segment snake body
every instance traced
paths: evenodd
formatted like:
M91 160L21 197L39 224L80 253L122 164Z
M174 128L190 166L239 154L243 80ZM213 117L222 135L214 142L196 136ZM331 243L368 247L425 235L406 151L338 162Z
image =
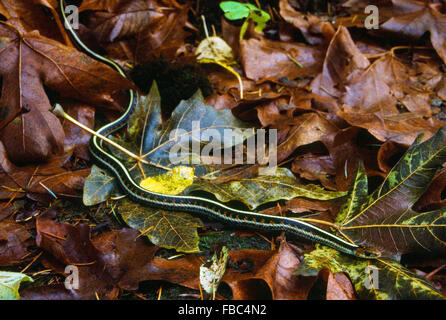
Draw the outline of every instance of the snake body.
M236 227L245 228L245 227L268 231L284 231L299 238L326 245L347 254L369 259L378 257L379 253L371 248L357 245L306 222L290 218L269 215L248 211L238 210L207 198L192 196L179 196L169 195L153 192L143 188L135 181L121 161L108 152L103 146L103 141L94 134L90 141L89 150L94 160L101 166L109 170L117 179L123 191L131 200L148 206L166 210L187 212L199 217L204 216ZM96 53L87 47L79 38L67 20L64 0L60 0L60 10L66 28L79 47L89 55L98 60L105 63L113 68L123 76L127 78L126 74L118 64ZM100 128L97 132L104 136L110 135L124 127L135 108L137 101L137 95L133 90L129 90L129 103L125 112L116 120Z

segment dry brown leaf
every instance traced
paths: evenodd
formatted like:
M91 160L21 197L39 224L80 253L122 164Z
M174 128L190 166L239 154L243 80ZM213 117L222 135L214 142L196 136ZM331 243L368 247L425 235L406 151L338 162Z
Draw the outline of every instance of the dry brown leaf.
M138 0L129 2L122 1L110 1L99 6L91 1L81 5L80 10L95 10L88 24L89 28L93 30L96 39L101 42L108 52L113 54L114 58L130 60L134 63L143 63L161 55L166 59L173 59L189 33L184 29L188 22L188 6L182 6L173 1ZM105 8L108 12L99 11Z
M57 16L55 8L58 8L57 0L40 0L26 1L4 0L0 0L0 13L7 18L9 22L19 27L22 32L30 32L34 30L38 30L44 36L55 40L62 41L65 39L63 34L59 31L62 29L58 26L57 21L53 20L44 9L46 7L50 10L53 15Z
M40 165L31 165L23 167L18 167L11 163L8 158L2 143L0 141L0 199L22 198L26 195L31 198L41 200L50 199L55 195L69 197L78 197L78 191L83 188L84 180L90 173L90 168L73 171L62 168L70 158L70 154L54 157L47 163Z
M419 38L429 31L432 45L438 54L446 64L446 15L440 12L442 3L430 3L425 1L405 0L393 0L394 12L401 13L400 15L392 18L380 26L384 30L394 32L402 36L406 36L412 38Z
M298 77L310 76L321 71L323 57L319 49L298 43L251 38L252 39L242 41L240 45L241 56L240 58L247 78L260 82L270 80L285 83L292 81Z
M37 219L37 245L45 251L44 264L59 273L64 274L65 265L76 265L79 270L79 290L66 290L62 284L26 288L22 295L22 299L97 299L116 299L121 289L134 290L138 289L138 283L146 279L150 263L157 248L151 245L147 245L143 238L139 237L136 230L125 228L121 230L109 232L90 240L90 231L88 226L84 224L75 226L54 222L45 215Z
M327 269L324 269L320 271L328 273L326 300L356 300L355 293L353 286L351 282L347 276L343 273L338 273L334 274Z
M0 73L3 78L3 84L0 102L2 107L0 126L1 133L0 137L5 146L11 161L21 164L45 160L55 154L63 152L64 134L60 121L50 112L51 106L43 86L58 92L63 96L72 97L99 106L112 106L117 107L109 93L135 86L109 67L71 48L65 46L55 41L41 36L37 31L25 34L21 33L18 29L8 23L0 23L1 44L0 57L2 61L0 65Z
M307 41L312 45L319 44L330 41L331 38L334 34L334 30L332 26L329 22L322 21L320 18L313 15L306 15L302 13L295 10L290 4L289 0L280 0L279 3L280 10L280 14L287 22L292 24L295 28L299 29Z
M32 239L31 234L27 231L25 227L17 223L12 219L7 219L0 221L0 266L8 266L16 264L20 262L24 257L28 255L28 247L33 243Z
M243 273L234 269L227 269L222 281L226 282L231 288L233 292L233 299L236 300L260 298L265 298L266 295L260 292L259 280L264 281L270 289L272 299L279 300L283 299L288 300L301 300L306 299L315 279L311 277L301 277L293 274L300 262L295 252L286 241L282 241L280 247L277 251L265 252L262 254L256 250L244 250L233 252L230 256L231 262L243 260L251 260L252 267L252 271Z

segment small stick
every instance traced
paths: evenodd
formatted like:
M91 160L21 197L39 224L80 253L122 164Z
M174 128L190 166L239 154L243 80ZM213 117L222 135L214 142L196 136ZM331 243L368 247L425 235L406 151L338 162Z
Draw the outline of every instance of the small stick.
M121 146L113 141L91 129L76 120L69 115L65 112L60 104L56 104L52 112L57 116L64 118L78 126L84 130L94 135L112 145L129 156L145 164L149 164L150 163L140 157Z

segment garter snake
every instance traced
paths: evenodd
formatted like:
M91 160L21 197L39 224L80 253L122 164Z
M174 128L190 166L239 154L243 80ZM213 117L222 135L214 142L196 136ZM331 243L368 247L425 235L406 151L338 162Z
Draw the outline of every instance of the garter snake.
M133 201L153 207L168 210L187 212L199 216L205 216L211 219L220 221L241 228L245 227L268 231L282 231L295 236L331 247L341 252L363 258L375 258L379 256L379 252L373 248L357 245L313 225L305 222L290 218L274 216L231 208L211 199L194 196L178 196L168 195L152 192L139 186L122 162L106 150L102 145L101 139L93 135L90 141L89 150L94 160L100 165L111 171L117 179L125 194ZM65 27L78 46L90 56L112 67L123 76L127 78L126 74L118 64L96 53L90 49L81 41L68 21L65 11L64 0L60 0L60 9ZM137 103L137 93L129 89L129 103L125 112L116 120L100 128L97 132L103 136L107 136L123 128Z

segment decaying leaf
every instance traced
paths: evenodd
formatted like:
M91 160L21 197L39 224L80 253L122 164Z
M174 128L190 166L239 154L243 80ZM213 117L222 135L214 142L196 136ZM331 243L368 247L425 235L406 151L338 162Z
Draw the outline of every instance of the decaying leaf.
M188 288L188 297L202 297L201 288L217 299L445 299L444 254L446 250L445 152L446 94L445 68L446 56L446 14L444 1L395 0L301 1L202 1L150 0L65 1L65 5L79 5L70 18L79 16L79 26L72 27L84 46L65 28L57 0L12 1L0 0L0 200L0 266L33 276L35 282L19 289L20 282L33 280L17 273L0 273L0 299L114 299L186 297L168 293L164 281ZM110 171L92 165L88 149L90 134L50 112L52 104L62 104L69 114L93 130L113 121L127 104L125 90L133 88L138 101L125 127L109 138L148 161L148 166L105 144L105 148L126 166L134 180L151 191L166 194L204 196L238 208L246 207L267 214L303 219L360 245L370 246L382 252L380 259L362 259L316 245L285 240L286 233L216 231L221 225L187 213L160 210L129 201ZM163 89L154 82L148 95L138 93L134 84L106 65L112 60L144 90L155 75ZM67 289L63 280L68 276L67 265L79 271L80 288ZM379 29L369 29L368 5L376 5L379 10ZM252 163L251 142L260 137L265 128L271 139L255 145L261 149ZM132 228L117 229L104 214L121 218ZM215 256L213 264L202 264L218 247L233 248ZM202 16L212 28L212 36L202 36ZM166 103L165 92L176 101L185 98L175 109ZM197 75L206 84L205 97L197 89ZM85 46L106 58L88 57ZM158 70L148 75L137 70ZM79 200L82 186L84 190L82 206ZM279 167L272 165L273 153Z
M360 299L394 300L397 299L405 300L412 299L439 299L443 300L445 299L429 282L413 273L395 261L380 259L375 260L355 259L349 256L344 255L333 249L325 247L322 247L313 251L309 254L304 256L304 260L296 271L296 274L305 275L315 275L321 268L328 268L333 273L343 272L348 274L354 285L355 290Z
M422 36L425 32L429 31L431 39L432 45L440 57L446 62L446 44L445 40L446 20L446 15L441 12L441 4L437 4L413 0L409 0L405 1L392 1L396 12L400 12L403 14L393 17L381 26L384 30L396 32L400 35L418 38Z
M105 201L110 198L113 193L118 189L116 178L111 176L105 171L93 164L91 171L89 175L85 180L83 191L83 201L84 205L89 206L97 204Z
M200 285L207 293L211 295L214 301L218 286L226 270L226 266L228 258L228 248L224 246L220 251L214 253L212 257L210 262L210 266L204 265L200 266Z
M330 200L342 197L346 193L338 192L328 191L316 185L306 184L301 184L287 168L277 168L275 175L260 175L250 178L244 178L240 180L227 182L219 182L215 183L211 180L199 180L192 185L188 187L186 191L203 190L210 192L216 196L220 201L225 202L233 200L238 200L249 206L249 208L254 209L263 204L284 199L289 200L298 197L304 197L309 199L326 200Z
M367 192L367 178L361 166L351 187L348 199L337 217L337 221L343 233L357 240L358 238L388 254L399 255L406 253L421 252L425 254L445 252L446 228L446 215L443 209L420 213L413 210L412 207L428 187L438 168L446 159L445 134L446 128L443 128L433 137L421 143L419 139L410 147L401 159L390 172L382 184L369 196Z
M119 58L126 59L139 63L151 60L155 57L162 55L166 58L172 58L176 56L177 51L182 45L189 34L184 28L188 23L189 5L180 5L175 1L141 0L134 1L116 1L100 3L99 7L96 1L84 1L78 11L94 10L94 14L88 24L95 38L104 45L111 54Z
M2 116L0 120L1 139L8 153L8 157L14 162L22 164L48 159L53 153L59 153L63 152L64 134L61 123L57 119L50 111L51 107L44 85L59 92L63 96L75 98L96 105L109 106L117 105L110 95L114 91L135 87L131 83L109 67L72 48L67 47L56 41L41 36L37 30L24 34L11 24L3 22L0 25L1 44L0 58L3 62L0 66L0 71L3 81L2 94L0 102L2 109Z
M70 154L68 153L53 158L46 163L19 167L13 164L9 159L1 141L0 144L0 165L1 169L0 176L0 199L20 198L27 196L31 198L44 200L45 197L53 198L59 196L78 197L78 190L82 189L84 179L90 174L90 169L70 170L65 169L64 166L69 159Z
M28 246L32 243L31 239L31 235L26 229L26 228L10 219L6 219L1 221L0 222L0 266L7 266L17 264L23 260L29 253L28 250Z
M37 245L45 251L48 256L43 263L65 276L65 266L69 265L77 267L79 279L79 286L68 290L63 283L25 289L22 295L24 299L71 299L115 299L121 289L135 290L139 282L145 280L150 269L150 264L158 247L148 245L143 239L138 237L138 232L128 228L103 234L92 239L90 237L90 231L87 225L83 224L76 226L55 222L43 216L37 220Z
M125 222L131 227L136 229L149 238L151 242L158 246L166 248L173 248L178 251L183 252L194 252L199 251L198 246L198 239L197 228L202 227L202 223L200 219L193 217L187 213L163 210L141 205L124 199L117 210L120 214Z

